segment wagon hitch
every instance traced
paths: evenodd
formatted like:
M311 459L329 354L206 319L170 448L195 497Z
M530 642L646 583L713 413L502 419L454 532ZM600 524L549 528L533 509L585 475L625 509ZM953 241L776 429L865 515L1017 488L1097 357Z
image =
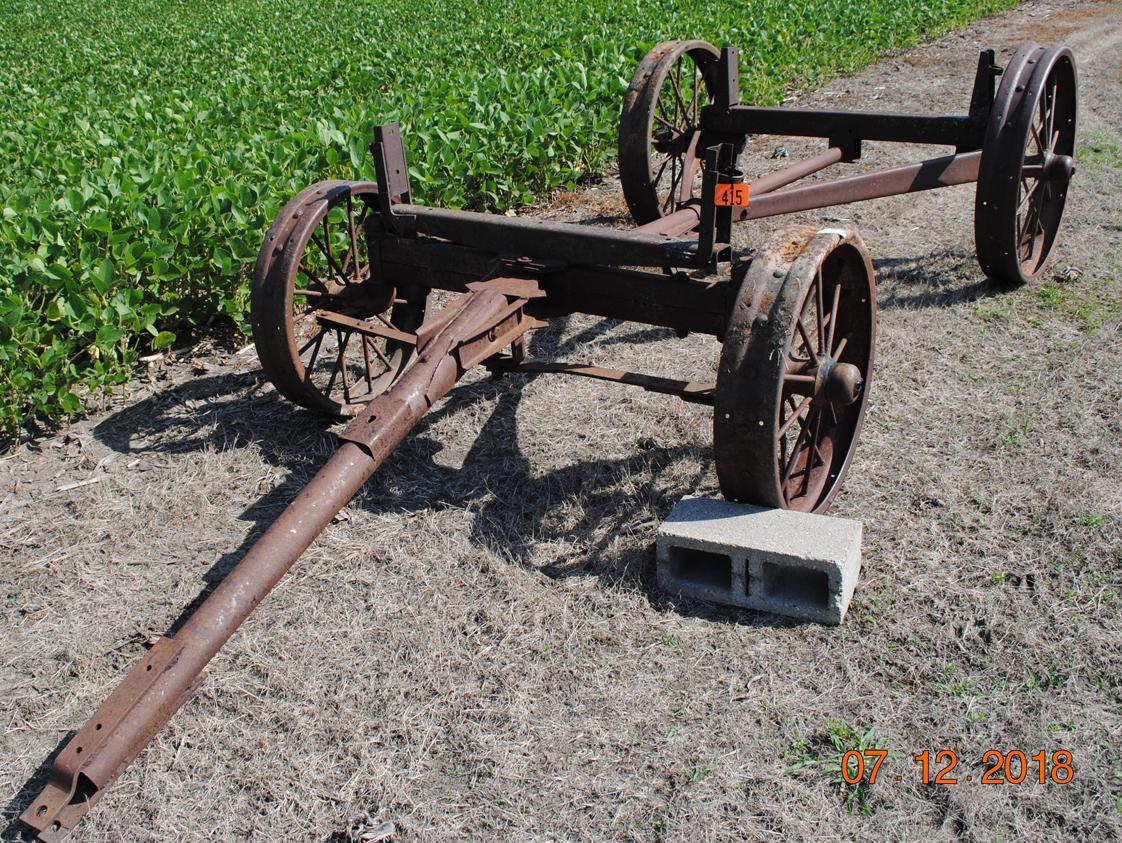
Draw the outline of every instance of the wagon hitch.
M209 661L317 536L425 414L470 368L500 352L540 323L523 313L524 301L484 287L465 293L434 318L440 327L424 336L415 362L389 390L369 403L342 433L339 450L174 635L161 637L133 668L109 698L58 754L50 770L46 786L19 818L47 843L63 839L153 736L194 692Z

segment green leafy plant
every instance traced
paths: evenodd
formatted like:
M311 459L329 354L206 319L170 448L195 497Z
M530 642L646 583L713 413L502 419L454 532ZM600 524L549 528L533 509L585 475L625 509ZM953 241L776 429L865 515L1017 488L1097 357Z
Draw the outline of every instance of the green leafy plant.
M545 7L523 0L363 2L265 3L246 0L203 4L174 0L77 0L65 4L7 0L0 35L0 320L0 434L12 433L36 419L52 423L80 411L85 397L128 379L138 353L169 348L185 330L220 320L244 333L248 275L266 228L287 199L310 182L326 178L370 179L374 172L366 151L376 123L402 122L416 197L441 206L505 209L580 183L612 160L621 97L636 62L653 43L665 38L697 37L741 46L744 101L773 104L789 86L810 84L1014 3L1010 0L941 0L937 3L761 0L750 8L727 0L701 5L654 0L638 9L631 0L557 1Z
M792 761L787 768L789 773L811 768L819 770L841 794L846 810L859 811L867 815L872 813L869 797L871 785L869 772L858 770L858 763L852 754L847 758L847 753L855 752L863 755L871 750L886 752L883 758L889 759L897 757L896 753L886 751L884 741L875 735L875 726L861 732L843 723L828 723L824 733L808 739L796 741L787 752Z

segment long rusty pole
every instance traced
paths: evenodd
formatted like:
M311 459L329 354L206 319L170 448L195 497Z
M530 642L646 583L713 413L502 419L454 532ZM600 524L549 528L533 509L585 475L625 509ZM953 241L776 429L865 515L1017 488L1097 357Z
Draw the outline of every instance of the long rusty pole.
M768 193L758 199L752 199L748 207L741 210L734 219L738 221L772 216L932 189L977 181L981 155L980 150L930 159L917 163L866 174L857 175Z
M844 156L843 150L839 147L830 147L825 151L810 158L799 161L791 165L750 182L750 197L757 197L768 193L799 180L807 176L820 171L842 160Z
M130 672L114 692L58 755L51 769L46 787L20 817L46 843L62 840L154 735L192 694L207 664L336 514L344 507L435 401L443 397L467 370L456 352L462 344L493 328L511 309L506 296L490 289L466 294L448 306L452 315L420 352L417 360L388 392L372 401L347 429L360 431L362 444L347 440L173 637L162 637Z
M830 147L824 152L762 177L750 183L750 204L734 216L734 221L742 221L891 196L977 181L981 153L977 151L945 156L885 170L862 174L779 191L783 187L842 160L843 152L839 147ZM680 236L697 225L700 215L698 206L691 205L635 229L638 233Z

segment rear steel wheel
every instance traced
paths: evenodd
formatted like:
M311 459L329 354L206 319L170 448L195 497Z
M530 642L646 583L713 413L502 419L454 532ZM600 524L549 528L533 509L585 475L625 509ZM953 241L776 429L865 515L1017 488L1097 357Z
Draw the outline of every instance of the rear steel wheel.
M975 235L978 260L986 275L999 283L1018 285L1031 280L1043 269L1056 239L1074 166L1074 149L1076 122L1076 72L1073 58L1068 47L1043 47L1032 44L1020 48L1005 70L985 138L979 172L975 210Z
M678 40L659 43L649 52L637 68L624 99L619 128L619 165L622 190L635 224L643 225L673 212L692 198L699 188L701 171L698 152L700 109L714 98L712 72L719 57L717 49L707 42Z
M373 183L330 181L311 186L288 203L268 232L257 263L251 294L251 321L256 349L266 375L283 395L302 406L339 415L354 415L370 400L385 391L406 366L414 350L410 337L423 320L427 294L423 288L395 289L374 276L366 245L364 227L369 216L376 212L377 187Z
M714 450L717 475L724 496L733 501L811 512L824 512L838 491L852 458L863 422L874 355L876 311L875 284L869 253L855 231L802 231L777 238L753 260L739 288L721 355L715 395Z

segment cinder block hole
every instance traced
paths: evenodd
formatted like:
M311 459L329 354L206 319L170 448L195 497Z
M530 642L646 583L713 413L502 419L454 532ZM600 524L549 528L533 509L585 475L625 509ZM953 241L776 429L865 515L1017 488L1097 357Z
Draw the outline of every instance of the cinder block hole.
M801 567L765 562L762 566L762 589L766 596L808 608L827 609L829 601L829 575L824 571Z
M669 552L670 566L670 573L673 580L684 585L727 590L731 588L732 578L732 561L727 555L683 547L671 547Z

